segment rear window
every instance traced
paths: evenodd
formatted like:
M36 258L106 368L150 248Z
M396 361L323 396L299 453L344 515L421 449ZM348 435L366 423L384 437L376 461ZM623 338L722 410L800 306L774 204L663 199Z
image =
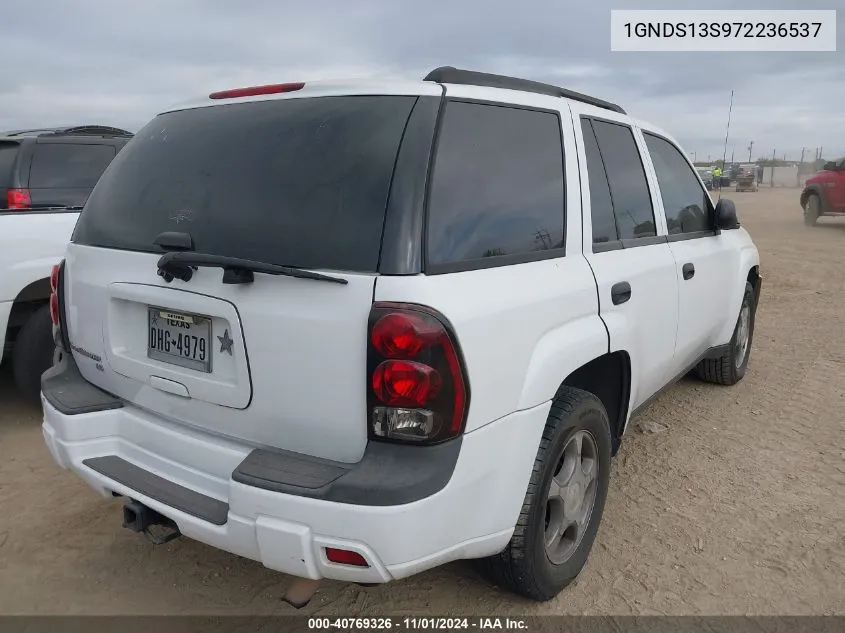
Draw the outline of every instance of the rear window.
M19 146L17 143L8 143L0 142L0 189L11 187L12 183L12 172L13 164L17 155Z
M172 231L190 233L196 251L297 267L372 272L377 270L386 207L393 170L404 127L417 97L397 96L352 96L275 100L197 108L160 115L150 122L119 154L90 197L75 232L74 242L109 248L157 252L153 242L161 232Z
M54 189L63 188L93 188L104 171L115 156L115 148L109 145L57 143L38 143L35 147L30 170L29 187L33 189L46 188Z

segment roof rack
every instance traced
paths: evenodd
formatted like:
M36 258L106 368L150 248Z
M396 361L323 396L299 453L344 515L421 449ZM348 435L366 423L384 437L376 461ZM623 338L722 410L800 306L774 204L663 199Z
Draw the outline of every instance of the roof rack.
M523 91L575 100L622 114L626 114L625 110L616 104L594 97L549 84L523 79L506 76L459 69L449 66L444 66L432 70L423 80L432 82L479 86Z
M125 137L134 136L131 132L116 127L96 125L82 125L58 129L52 132L53 135L83 135L106 136L114 136Z

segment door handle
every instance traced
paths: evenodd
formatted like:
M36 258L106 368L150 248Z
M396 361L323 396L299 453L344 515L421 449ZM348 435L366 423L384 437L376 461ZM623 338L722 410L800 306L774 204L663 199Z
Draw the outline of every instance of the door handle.
M627 282L618 282L611 287L611 298L614 305L619 305L626 302L630 299L632 293L630 284Z
M682 270L683 279L688 280L692 278L695 274L695 266L691 263L687 263L683 265Z

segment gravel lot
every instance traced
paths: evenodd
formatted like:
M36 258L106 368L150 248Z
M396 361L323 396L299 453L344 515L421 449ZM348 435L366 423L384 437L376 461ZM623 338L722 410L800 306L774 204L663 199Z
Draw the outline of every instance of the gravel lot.
M549 604L532 604L488 586L465 561L375 589L326 581L304 613L323 614L637 614L845 614L845 222L824 218L816 228L803 227L797 189L763 190L757 193L729 193L761 250L764 285L748 376L735 388L714 387L688 378L670 390L633 423L616 460L603 524L587 567L576 583ZM159 548L120 526L120 501L104 501L73 475L55 466L42 442L39 409L22 404L13 393L8 364L0 370L0 613L264 614L293 612L281 599L291 578L184 538ZM659 433L639 431L636 421L656 421L669 428Z

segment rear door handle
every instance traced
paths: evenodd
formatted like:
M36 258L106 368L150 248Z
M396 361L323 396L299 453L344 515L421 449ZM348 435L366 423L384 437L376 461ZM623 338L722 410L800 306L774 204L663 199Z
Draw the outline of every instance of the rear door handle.
M619 305L628 301L631 297L632 292L630 284L627 282L618 282L611 287L611 298L614 305Z
M683 279L688 280L692 278L695 274L695 266L691 263L687 263L683 265L682 270Z

